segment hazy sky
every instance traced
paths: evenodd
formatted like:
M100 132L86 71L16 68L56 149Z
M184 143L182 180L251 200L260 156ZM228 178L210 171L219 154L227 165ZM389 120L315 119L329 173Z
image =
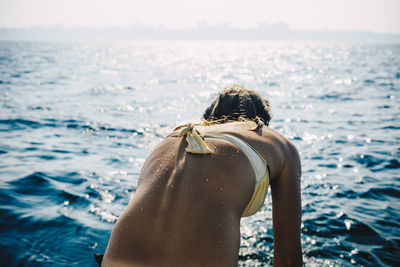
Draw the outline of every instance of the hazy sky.
M195 27L200 20L212 25L226 22L235 27L255 27L260 21L269 24L277 22L286 22L294 29L365 30L377 32L385 32L400 33L400 0L250 0L113 0L0 0L0 27L14 27L60 25L69 27L74 26L90 26L99 27L115 25L130 25L138 23L155 26L162 25L172 28Z

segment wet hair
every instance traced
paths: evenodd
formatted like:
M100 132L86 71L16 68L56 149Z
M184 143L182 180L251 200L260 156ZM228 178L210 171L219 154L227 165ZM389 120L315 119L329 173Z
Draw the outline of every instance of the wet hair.
M271 120L270 108L270 104L268 100L263 98L253 90L237 85L231 85L223 90L206 110L203 115L203 119L212 123L222 123L230 121L251 120L258 123L261 120L265 125L269 125L269 121Z

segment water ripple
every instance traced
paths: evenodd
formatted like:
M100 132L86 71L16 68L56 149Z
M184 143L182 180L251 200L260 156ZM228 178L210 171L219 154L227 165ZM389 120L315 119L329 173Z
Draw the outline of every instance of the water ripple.
M396 265L400 260L400 211L398 207L400 179L398 172L400 165L399 111L400 85L400 46L396 44L248 42L142 42L45 43L39 42L0 42L0 177L0 262L13 266L94 266L93 252L103 253L114 222L135 193L135 188L143 161L154 147L179 124L199 121L202 112L224 86L235 83L253 88L271 101L273 116L271 127L289 138L298 148L302 160L303 176L301 181L303 210L302 247L306 266L345 266L354 265L375 266ZM273 244L271 200L260 212L242 221L239 266L258 266L273 265Z

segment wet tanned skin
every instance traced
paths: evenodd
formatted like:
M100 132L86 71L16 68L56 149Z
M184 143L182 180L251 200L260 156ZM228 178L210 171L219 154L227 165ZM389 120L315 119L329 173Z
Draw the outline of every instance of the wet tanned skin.
M184 137L169 137L156 147L147 159L140 174L136 194L119 218L112 232L102 266L237 266L240 243L240 221L241 215L251 198L255 184L255 177L253 169L244 153L228 142L206 137L207 144L215 153L202 155L192 154L185 151L187 144ZM270 179L273 207L274 245L274 266L300 266L302 259L300 237L301 205L300 200L300 178L301 172L299 156L294 146L284 137L266 126L259 127L256 131L250 131L240 122L203 127L202 131L229 133L238 137L250 144L268 161L270 168Z

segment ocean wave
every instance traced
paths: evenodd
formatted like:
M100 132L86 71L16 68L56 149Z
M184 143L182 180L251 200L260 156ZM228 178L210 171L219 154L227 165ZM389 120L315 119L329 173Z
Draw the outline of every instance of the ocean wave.
M301 157L303 172L301 183L303 211L302 244L305 266L396 265L400 254L400 214L397 203L399 198L400 139L398 135L398 105L400 82L400 45L368 44L236 42L168 42L64 43L0 42L0 84L3 88L0 99L0 203L0 262L15 266L65 266L94 266L93 252L104 253L113 224L134 194L141 167L152 149L179 124L198 121L203 111L226 84L242 83L270 99L273 113L271 127L289 138L297 147ZM238 266L259 266L272 265L273 253L271 202L256 215L244 220Z
M85 131L96 132L115 132L131 134L135 134L140 136L152 131L148 128L144 129L145 128L134 129L114 127L115 126L104 125L96 123L90 123L82 121L72 120L45 119L42 121L37 121L26 119L18 118L16 119L6 119L0 120L0 125L3 125L8 128L1 128L0 131L7 131L24 130L28 128L38 129L39 128L59 128L76 129ZM158 137L163 137L156 132L153 133Z

